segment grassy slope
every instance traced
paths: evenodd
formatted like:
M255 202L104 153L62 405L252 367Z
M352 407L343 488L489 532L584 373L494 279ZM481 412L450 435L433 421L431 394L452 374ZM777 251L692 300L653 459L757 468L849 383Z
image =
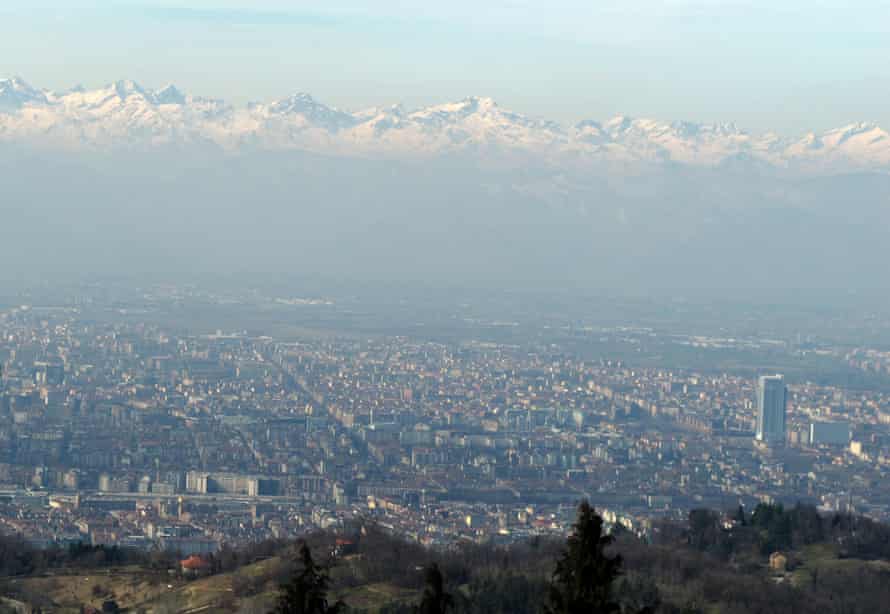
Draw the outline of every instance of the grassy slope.
M30 604L62 614L79 613L81 604L85 604L100 608L104 600L113 599L124 609L135 612L143 611L149 614L187 613L225 611L266 612L276 602L277 588L271 581L261 586L259 594L240 598L234 596L233 579L236 575L262 577L268 577L271 570L280 562L276 557L241 568L236 572L187 581L137 568L121 568L98 573L64 575L30 578L20 582L19 588ZM374 610L389 603L415 599L417 591L404 590L387 583L375 583L333 591L331 597L342 600L352 608ZM93 590L98 585L102 590Z
M854 571L867 569L886 572L890 571L890 562L881 560L867 561L857 559L839 558L837 548L828 544L818 544L807 547L795 554L800 558L800 563L791 574L791 581L795 586L804 587L816 577L839 570Z
M107 570L92 570L88 573L62 573L39 577L29 578L18 582L18 588L25 600L34 605L60 613L73 612L80 612L80 606L84 604L100 608L104 600L112 599L123 605L133 605L153 600L181 585L181 581L164 575L135 568L120 568ZM173 589L167 589L169 584Z

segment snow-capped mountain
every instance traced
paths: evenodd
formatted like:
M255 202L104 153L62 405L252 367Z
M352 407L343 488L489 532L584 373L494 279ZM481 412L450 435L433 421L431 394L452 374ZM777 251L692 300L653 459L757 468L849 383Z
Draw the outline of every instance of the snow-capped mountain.
M739 162L806 171L890 170L890 134L874 124L861 123L795 139L750 134L731 124L703 124L617 117L602 123L590 119L569 127L507 111L488 98L471 97L460 101L413 110L397 106L351 112L327 106L304 92L266 104L256 103L237 108L222 101L191 96L170 85L154 91L131 81L120 81L95 90L76 88L63 92L39 90L17 77L0 80L0 142L27 143L69 148L143 147L157 145L211 144L231 151L244 147L271 149L298 149L339 155L413 157L462 152L484 153L489 156L516 154L540 157L550 162L665 163L710 167Z
M6 79L0 79L0 112L13 112L27 105L34 104L47 104L47 98L46 94L33 88L18 76Z

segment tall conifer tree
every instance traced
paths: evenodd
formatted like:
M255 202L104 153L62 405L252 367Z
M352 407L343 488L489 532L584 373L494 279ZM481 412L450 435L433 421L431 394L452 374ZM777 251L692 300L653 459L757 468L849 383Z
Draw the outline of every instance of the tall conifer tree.
M585 500L579 505L577 520L567 541L567 548L557 565L552 580L549 597L550 604L545 610L547 614L608 614L619 611L619 606L613 599L613 582L620 575L621 557L617 555L608 556L605 551L613 539L603 532L603 520Z
M274 614L337 614L342 608L339 602L330 606L327 601L328 577L325 569L315 563L308 546L304 541L301 545L298 556L299 562L290 581L282 586L278 605Z

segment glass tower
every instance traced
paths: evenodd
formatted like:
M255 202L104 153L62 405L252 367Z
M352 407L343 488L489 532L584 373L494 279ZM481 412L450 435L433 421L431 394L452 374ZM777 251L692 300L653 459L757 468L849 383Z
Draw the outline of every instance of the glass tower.
M769 443L783 443L785 439L787 393L783 375L775 375L773 376L762 376L758 379L757 396L757 415L756 440Z

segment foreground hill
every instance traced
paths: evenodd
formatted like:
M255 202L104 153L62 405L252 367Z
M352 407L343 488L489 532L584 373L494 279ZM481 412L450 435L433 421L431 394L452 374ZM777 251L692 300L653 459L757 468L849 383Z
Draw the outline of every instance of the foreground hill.
M620 531L607 551L622 558L620 574L610 591L621 612L707 613L778 612L860 613L883 611L890 598L890 528L850 515L819 516L813 508L760 506L752 513L721 514L699 509L691 514L688 526L662 525L647 543ZM318 533L305 537L316 561L325 562L330 580L329 601L341 600L349 612L411 613L424 595L425 571L435 562L441 570L455 613L539 613L546 606L556 563L566 548L563 539L542 538L506 547L466 542L445 550L430 550L390 536L372 524L346 528L338 534ZM266 543L241 552L227 551L212 559L208 577L187 578L172 560L146 559L139 563L105 564L93 555L64 559L5 578L3 595L22 604L20 612L39 607L44 612L80 612L89 608L151 613L190 612L270 612L276 605L279 587L294 575L295 544ZM347 549L336 544L347 538Z

